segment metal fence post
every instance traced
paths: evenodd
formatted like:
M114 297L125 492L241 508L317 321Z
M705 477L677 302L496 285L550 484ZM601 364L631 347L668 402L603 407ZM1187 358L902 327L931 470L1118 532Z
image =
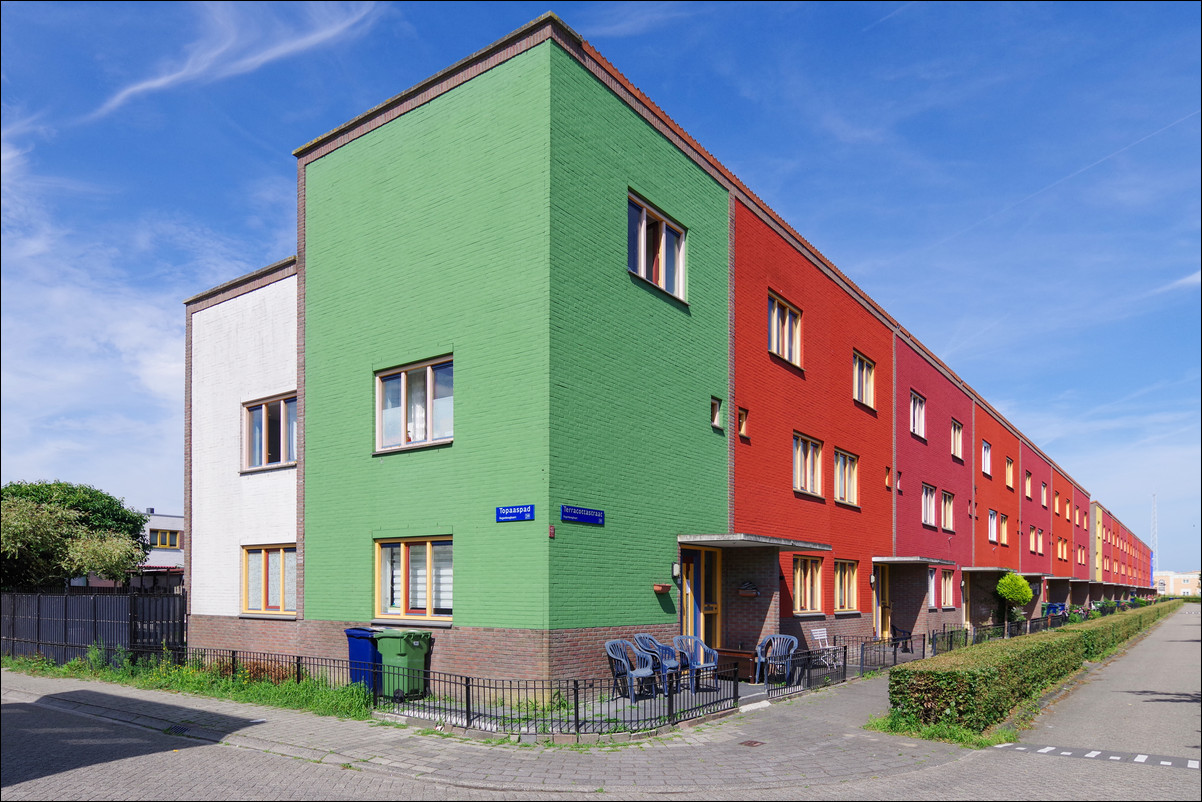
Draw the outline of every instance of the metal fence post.
M665 675L661 675L663 679L665 687L665 691L668 699L668 720L670 724L675 724L675 694L673 689L673 685L669 678Z
M231 679L235 678L237 674L237 650L231 650Z
M472 718L472 698L471 677L464 676L465 696L465 720L464 724L465 728L470 727L470 723Z
M295 656L295 681L299 684L302 680L302 659L300 655Z
M579 735L581 727L579 705L579 679L573 679L573 707L574 729L575 733Z

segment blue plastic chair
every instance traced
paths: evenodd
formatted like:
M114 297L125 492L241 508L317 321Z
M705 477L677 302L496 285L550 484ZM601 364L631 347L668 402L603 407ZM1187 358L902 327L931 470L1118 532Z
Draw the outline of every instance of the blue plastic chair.
M766 682L771 669L781 670L785 672L786 681L791 677L793 666L793 655L797 648L798 642L794 636L777 634L766 637L757 645L755 664L755 683Z
M652 686L652 695L655 695L654 660L652 655L642 651L629 641L623 639L607 640L605 647L613 676L614 685L613 689L615 693L622 694L621 682L625 681L631 704L635 703L638 684L650 679ZM632 668L630 656L634 656L635 663Z
M678 686L679 673L681 666L679 656L675 648L660 642L650 634L644 633L634 634L634 642L637 648L644 652L651 654L655 658L653 666L657 668L660 678L661 687L666 695L671 680L676 679Z
M680 656L682 667L689 672L692 692L697 693L699 675L706 670L715 670L717 666L718 655L716 651L705 644L701 639L694 636L679 635L673 638L673 644Z

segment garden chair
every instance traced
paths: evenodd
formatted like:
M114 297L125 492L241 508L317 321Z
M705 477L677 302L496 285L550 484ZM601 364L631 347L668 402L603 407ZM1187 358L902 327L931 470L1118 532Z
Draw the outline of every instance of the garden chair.
M701 639L694 636L679 635L673 638L673 644L680 656L682 668L689 672L692 693L697 693L699 676L705 670L715 671L717 666L718 655L716 651L705 644Z
M813 640L815 649L819 653L816 657L816 663L828 670L834 671L842 667L842 656L837 647L832 644L828 637L826 628L816 628L810 631L810 635Z
M622 639L606 641L605 648L613 676L613 690L620 695L628 695L632 704L636 702L637 689L640 683L650 680L652 687L652 695L655 696L654 663L652 655L639 649L632 642ZM621 688L624 681L628 693L623 694ZM631 661L632 654L634 658L634 666Z
M661 643L651 635L646 633L634 634L634 642L637 648L652 655L654 659L653 667L657 669L660 676L660 684L664 693L668 693L669 683L673 682L679 688L679 674L681 666L679 655L674 647Z
M767 682L769 674L778 674L783 671L786 685L792 677L794 665L794 653L799 645L797 640L794 636L777 634L767 637L757 645L755 663L755 683Z

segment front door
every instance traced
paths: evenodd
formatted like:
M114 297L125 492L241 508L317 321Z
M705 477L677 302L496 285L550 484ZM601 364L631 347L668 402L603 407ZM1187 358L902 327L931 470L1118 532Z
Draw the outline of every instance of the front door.
M873 567L874 575L874 617L877 637L891 637L891 612L889 596L889 574L887 565L877 565Z
M682 634L699 637L711 648L721 647L720 629L721 611L721 552L716 549L697 547L681 550L682 576L682 617L681 624Z

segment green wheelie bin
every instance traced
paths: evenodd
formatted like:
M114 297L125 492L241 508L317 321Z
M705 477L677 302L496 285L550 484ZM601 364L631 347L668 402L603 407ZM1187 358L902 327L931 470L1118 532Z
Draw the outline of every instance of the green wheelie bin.
M376 643L381 656L382 668L382 694L397 701L426 695L426 660L432 639L429 631L385 629L376 633Z

